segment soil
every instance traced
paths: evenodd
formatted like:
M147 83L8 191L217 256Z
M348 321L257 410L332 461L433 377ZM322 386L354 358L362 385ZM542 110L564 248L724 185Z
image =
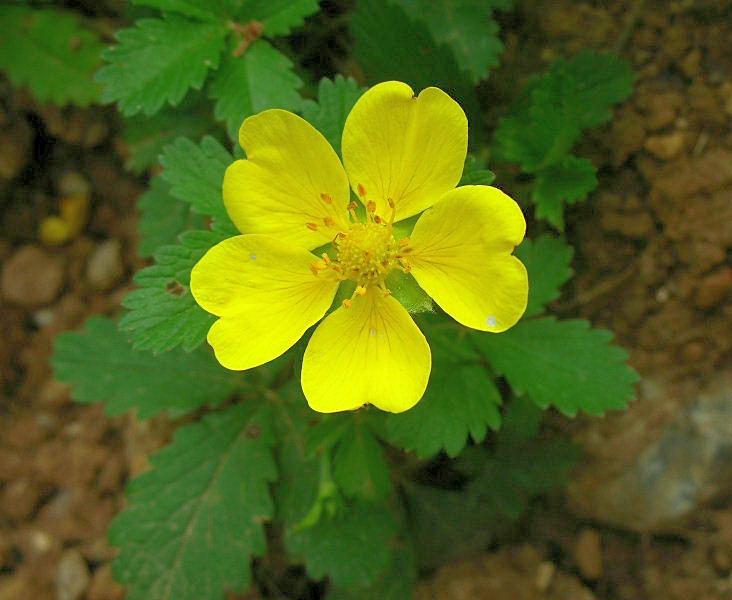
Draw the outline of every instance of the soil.
M112 109L63 109L43 106L3 83L0 88L1 303L0 322L0 539L0 600L121 599L125 593L111 579L112 550L106 540L107 523L122 506L124 482L146 468L148 453L164 442L170 430L164 419L143 423L129 417L109 419L97 406L73 405L66 387L52 380L48 362L56 334L79 326L90 314L117 314L133 273L144 263L136 256L135 203L145 183L125 172L116 116ZM555 308L561 316L582 316L614 331L642 375L688 382L702 381L729 364L732 350L732 21L732 2L696 0L603 2L548 0L529 4L503 20L507 49L502 66L483 89L497 98L495 115L521 82L512 74L536 72L555 57L585 48L616 49L632 62L638 76L635 95L617 110L613 123L590 133L577 151L600 167L600 192L568 211L568 234L577 249L574 265L578 275ZM544 598L616 600L723 600L732 596L732 489L711 506L702 507L670 533L638 533L581 517L562 498L538 502L517 531L485 554L440 569L420 584L419 598L460 599ZM61 246L44 245L37 233L41 220L58 213L62 199L79 192L78 182L90 184L90 214L80 233ZM616 425L612 419L551 422L587 442L589 454L601 452ZM661 415L652 416L657 430L670 420L688 396L678 395ZM625 423L648 418L649 408L638 402L623 418Z

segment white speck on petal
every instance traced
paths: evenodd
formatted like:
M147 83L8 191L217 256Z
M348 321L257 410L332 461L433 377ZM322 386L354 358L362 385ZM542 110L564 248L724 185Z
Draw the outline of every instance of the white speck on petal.
M493 315L491 315L487 317L486 322L488 326L493 328L497 326L497 318Z
M371 327L370 332L369 332L371 337L375 337L377 333L377 332L376 328Z
M257 255L255 253L251 253L249 256L252 261L256 260L257 259Z

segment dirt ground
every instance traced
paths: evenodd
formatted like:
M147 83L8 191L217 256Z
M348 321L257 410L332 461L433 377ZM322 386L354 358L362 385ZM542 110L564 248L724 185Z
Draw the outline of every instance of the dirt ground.
M116 116L112 109L64 110L41 106L3 83L0 88L0 192L2 199L0 254L0 458L0 600L117 600L125 594L111 579L107 524L122 505L125 480L144 469L148 452L160 445L169 431L164 420L141 423L130 417L110 419L97 407L73 405L64 386L52 381L48 361L56 333L79 326L90 314L116 314L133 272L144 263L136 256L135 203L145 183L125 172ZM561 316L583 316L615 332L642 376L701 383L729 364L732 347L732 55L732 2L706 0L595 2L545 0L505 18L507 49L503 66L485 86L499 101L516 91L508 72L536 70L558 55L585 48L617 49L632 62L638 76L636 91L610 125L591 133L577 150L600 167L600 192L568 213L569 237L576 245L576 278L555 308ZM419 599L710 600L732 599L732 488L667 531L638 532L578 513L562 498L538 502L515 535L484 554L440 569L420 584ZM683 396L661 411L641 402L619 418L551 422L586 442L590 458L604 453L617 428L635 419L654 422L643 436L655 435L682 408ZM83 231L67 244L53 248L38 241L39 221L58 212L61 199L84 192L87 187L92 209Z

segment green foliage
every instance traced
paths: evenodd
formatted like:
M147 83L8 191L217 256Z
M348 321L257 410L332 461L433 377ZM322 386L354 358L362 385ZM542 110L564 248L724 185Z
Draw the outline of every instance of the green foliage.
M545 233L533 241L527 238L517 249L515 253L527 268L530 282L528 304L523 318L535 316L542 313L547 305L559 297L561 288L572 276L571 262L574 254L573 248L564 240Z
M180 236L180 244L160 247L154 254L155 264L138 272L134 279L139 288L127 295L121 304L130 311L120 319L120 329L129 333L135 350L149 350L158 353L180 346L188 352L202 344L215 318L197 305L190 292L190 271L208 249L229 236L215 231L189 231Z
M105 318L93 318L87 321L85 332L62 333L57 339L52 363L56 378L73 386L75 399L82 403L102 402L109 414L114 415L133 410L143 419L163 411L186 412L206 404L220 403L230 397L236 386L234 374L222 370L209 351L201 349L188 354L178 351L167 353L154 360L148 355L134 351L124 335L118 331L115 323Z
M137 249L140 256L146 258L152 256L155 251L162 246L177 243L180 234L191 229L202 229L205 224L205 218L192 212L190 204L178 200L171 194L170 187L161 176L157 176L151 180L149 189L141 196L138 202L138 208L141 214L138 223L140 238Z
M333 477L342 492L348 497L357 498L378 502L384 500L390 495L392 488L389 468L385 458L383 449L369 428L362 423L357 423L352 419L348 419L340 437L333 459Z
M597 187L596 169L589 160L568 155L558 163L547 167L538 172L532 195L532 199L536 206L536 217L545 219L559 230L564 230L564 206L578 202L586 198L589 193Z
M0 70L4 71L15 86L27 86L39 101L61 105L72 104L86 106L99 99L99 87L92 82L93 75L100 62L100 54L103 47L97 33L84 26L79 18L71 12L58 9L38 9L25 6L0 6Z
M225 56L221 67L214 76L211 88L211 97L216 100L214 112L216 118L226 123L230 137L235 138L244 118L270 108L279 108L295 111L300 108L301 98L298 92L303 83L292 69L294 64L283 54L265 41L261 40L251 45L241 58L230 55Z
M433 456L443 449L452 457L457 456L464 448L469 435L476 442L484 441L488 428L497 429L500 425L500 412L501 396L488 372L481 364L455 362L439 356L435 361L427 391L416 407L404 413L388 416L387 427L389 440L397 446L415 452L420 459Z
M268 410L254 401L207 415L202 421L179 428L172 443L152 457L152 470L136 478L127 488L128 507L114 520L110 530L110 541L121 550L113 565L114 575L128 587L128 600L194 600L223 598L226 590L245 592L252 580L247 561L253 556L261 556L266 548L264 522L273 516L273 507L268 485L277 477L272 451L275 440Z
M286 35L294 28L303 24L305 18L318 11L319 5L319 0L247 0L242 11L246 19L261 22L263 26L264 35L268 37Z
M310 576L316 580L328 576L336 586L351 588L371 585L388 569L394 557L393 543L397 533L397 522L385 507L358 503L350 506L340 514L320 519L314 526L286 531L285 544L289 553L303 561Z
M215 23L194 22L171 14L159 19L142 19L137 21L133 27L122 30L117 34L118 45L110 48L103 53L103 57L109 64L99 71L97 79L104 87L102 98L105 102L117 101L120 111L128 117L141 112L147 115L152 115L161 109L165 103L176 106L181 102L189 89L201 89L209 70L217 68L224 47L227 32L225 28Z
M228 223L229 218L223 203L222 194L222 184L225 170L234 161L231 155L216 139L206 136L199 145L186 138L179 138L165 148L160 160L164 169L162 177L170 184L172 196L184 202L189 203L193 211L202 215L210 216L219 222Z
M206 0L204 3L199 0L132 0L132 3L139 6L144 6L158 9L165 12L170 12L185 16L208 21L218 21L232 12L242 0Z
M360 0L351 18L350 27L355 39L354 55L373 83L386 80L399 80L410 84L416 92L431 86L437 86L448 92L459 101L470 117L472 135L479 131L481 122L480 111L473 86L448 46L436 42L423 22L410 18L403 8L386 0Z
M475 341L495 369L507 379L516 393L526 393L541 409L552 405L568 416L574 416L581 410L593 415L601 415L611 409L623 409L634 396L634 385L638 379L636 372L626 364L628 356L624 350L610 344L613 335L607 330L590 329L588 322L580 320L558 321L552 317L522 321L507 332L495 335L475 335Z
M365 90L357 84L355 80L338 75L332 80L322 78L318 87L318 101L305 100L302 107L303 117L323 134L338 154L340 154L341 148L342 135L346 119L355 103Z
M499 37L499 28L493 17L494 8L508 8L507 3L499 3L482 0L395 0L405 10L410 17L424 21L436 42L447 44L452 51L459 65L468 72L473 82L477 83L488 75L489 70L499 64L499 57L503 50L503 45Z
M501 160L519 163L524 171L537 175L533 199L537 206L537 217L546 219L559 229L563 228L563 205L583 200L597 184L594 167L587 161L568 154L585 128L596 126L610 119L612 106L628 97L632 91L633 73L627 62L613 55L584 51L568 61L558 59L546 74L531 81L508 115L501 120L494 139L495 157Z

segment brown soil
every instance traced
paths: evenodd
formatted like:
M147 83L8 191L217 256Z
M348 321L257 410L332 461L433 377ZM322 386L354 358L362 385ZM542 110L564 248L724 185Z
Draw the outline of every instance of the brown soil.
M121 508L125 480L145 468L147 453L162 443L169 429L164 422L140 423L130 417L108 419L98 407L73 405L66 387L52 381L48 361L56 333L79 326L90 314L114 314L130 285L130 275L143 264L135 255L135 201L144 186L122 170L115 116L111 110L63 110L39 106L23 94L5 87L0 95L0 189L2 200L0 255L4 268L14 259L39 277L45 277L54 297L34 297L30 280L22 293L33 302L10 302L14 292L2 289L0 321L0 509L0 600L75 598L94 600L123 598L123 591L112 582L109 563L113 555L104 535L110 518ZM601 167L601 192L569 212L570 236L577 245L576 280L556 309L565 316L583 315L615 332L642 374L681 378L687 382L707 377L729 362L732 345L732 264L732 3L725 1L631 1L615 3L550 0L531 4L524 16L507 18L507 51L503 67L491 83L499 97L515 91L504 75L517 67L528 73L557 56L586 47L609 49L619 46L639 74L636 95L618 110L613 124L591 134L578 151ZM732 502L729 497L699 512L670 536L641 535L579 519L561 502L537 508L514 539L486 555L445 567L421 586L424 598L540 598L628 600L720 600L732 597ZM82 233L64 247L43 247L37 236L38 222L57 211L70 172L92 183L92 214ZM580 420L562 426L589 439L606 440L613 422ZM91 277L88 265L106 239L116 241L96 263L102 275ZM640 402L624 418L627 422L648 417ZM658 429L680 407L674 406L656 420Z

